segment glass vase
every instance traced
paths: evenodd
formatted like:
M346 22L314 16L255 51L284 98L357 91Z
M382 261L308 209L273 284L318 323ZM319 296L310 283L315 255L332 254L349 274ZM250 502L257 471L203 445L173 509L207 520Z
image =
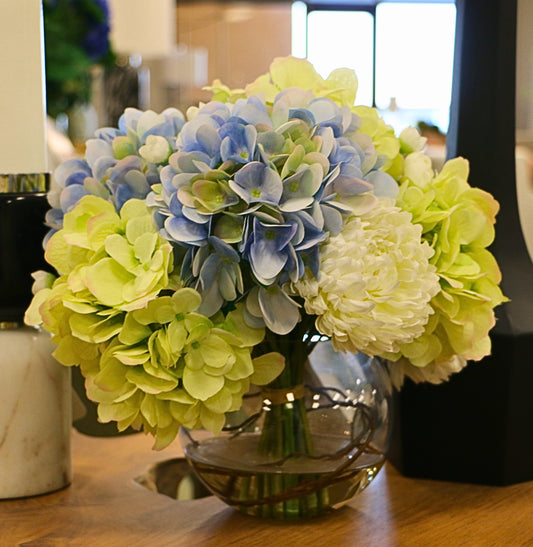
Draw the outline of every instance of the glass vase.
M308 344L283 339L276 349L290 358L281 377L268 386L254 389L246 396L241 410L227 415L226 425L221 434L216 436L203 430L193 431L181 428L180 439L187 459L198 477L212 493L229 505L246 514L277 519L297 519L317 516L342 506L369 485L384 463L389 440L392 394L390 380L379 360L362 354L348 354L334 351L330 341L315 342L307 359Z

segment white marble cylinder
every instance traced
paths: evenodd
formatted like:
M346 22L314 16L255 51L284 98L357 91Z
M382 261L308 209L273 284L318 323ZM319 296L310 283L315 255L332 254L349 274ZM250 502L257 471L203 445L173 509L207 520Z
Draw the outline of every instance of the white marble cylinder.
M54 347L47 332L25 327L0 331L0 499L30 496L51 492L69 484L71 480L70 436L72 419L70 369L59 364L51 356Z

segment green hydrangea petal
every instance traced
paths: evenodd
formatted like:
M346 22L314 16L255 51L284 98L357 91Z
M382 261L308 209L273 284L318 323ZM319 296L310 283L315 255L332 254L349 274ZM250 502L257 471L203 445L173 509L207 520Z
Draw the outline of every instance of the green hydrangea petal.
M280 375L285 366L285 358L280 354L276 352L269 352L253 359L254 371L250 378L251 382L257 385L267 385Z
M207 318L198 314L191 313L186 316L185 321L185 326L189 332L189 336L187 342L190 343L200 340L206 336L210 332L212 325L211 321Z
M45 254L45 258L48 263L54 267L57 272L61 275L70 273L78 264L86 262L92 253L85 248L71 245L67 243L63 230L52 235L46 246Z
M169 446L173 442L177 435L179 430L179 423L174 422L165 428L158 428L157 431L154 444L152 448L155 450L161 450Z
M124 320L124 324L122 329L118 336L119 341L123 344L128 345L134 345L148 338L152 332L150 328L136 320L135 312L131 313L127 313Z
M69 322L73 335L80 339L88 342L99 343L104 342L110 339L114 336L120 333L123 325L123 318L119 315L111 316L103 319L95 314L84 315L80 314L74 314L70 317Z
M129 272L133 271L136 267L138 263L135 256L133 247L119 234L113 234L108 237L105 242L105 249L109 256Z
M146 307L141 309L135 310L131 313L136 321L143 325L148 325L152 323L159 323L164 324L170 322L175 316L175 309L171 297L167 296L162 296L147 303Z
M169 379L158 378L154 376L147 375L142 367L130 367L126 372L126 379L146 393L153 395L166 391L170 391L178 385L178 380L173 378Z
M265 328L253 328L248 326L244 319L244 304L238 304L235 310L228 313L224 322L223 327L225 329L239 337L243 346L249 347L253 347L263 341L265 334Z
M167 333L169 344L172 349L173 355L177 355L181 354L185 344L188 334L182 322L177 321L173 321L168 325Z
M184 356L185 361L187 369L198 371L202 369L204 365L204 361L201 352L197 349L189 347L186 352Z
M150 426L154 428L157 424L158 420L158 414L157 399L150 394L146 393L144 396L140 406L140 410L143 417Z
M178 290L172 295L172 299L177 313L187 313L192 312L198 309L201 304L201 297L199 293L193 289L189 288L183 288Z
M250 353L247 349L240 349L234 348L235 361L230 371L225 375L228 379L237 381L248 378L254 374L254 365L251 358Z
M200 410L199 406L195 405L191 406L187 406L172 402L169 402L169 410L171 414L178 423L190 429L196 429L201 427L199 419Z
M183 389L175 389L169 392L164 392L157 395L157 399L165 400L181 404L184 408L197 403L197 401L192 397Z
M87 287L96 298L104 305L113 307L120 305L123 301L122 293L125 285L129 283L133 276L112 258L105 258L87 268Z
M219 336L211 334L203 339L200 345L200 352L204 361L205 361L206 365L217 368L225 365L229 358L233 356L233 353L229 345Z
M204 373L202 369L198 370L194 370L189 367L186 367L183 374L183 386L191 396L202 401L204 401L213 396L221 390L224 385L224 378L220 376L212 376Z
M241 218L225 213L215 222L213 233L215 236L230 244L234 243L238 243L241 241L243 232L243 220Z
M219 414L223 414L229 411L232 405L232 394L226 389L222 389L215 395L204 401L203 405L212 412Z
M76 338L70 334L68 334L60 338L55 338L54 342L58 345L52 354L57 361L66 366L80 365L80 358L90 359L89 355L95 353L93 344L85 342Z
M150 355L146 347L142 346L132 347L124 346L126 347L115 349L113 353L114 357L118 359L122 364L127 365L140 365L147 362L150 359Z
M135 217L127 221L126 228L126 236L127 240L131 243L135 243L138 238L144 236L148 233L154 233L154 228L152 220L150 215L146 214L146 210L144 216ZM125 203L128 203L139 200L130 200Z
M326 96L330 98L339 104L351 106L354 104L358 87L358 80L354 71L350 69L343 68L339 68L332 71L326 79L325 82L325 86L328 90Z
M203 404L200 411L200 420L203 427L208 430L216 434L220 433L225 423L225 418L224 414L220 414L213 412Z
M123 135L114 138L112 143L113 153L116 159L121 160L128 156L136 154L137 150L135 145L128 136Z
M113 421L117 421L117 422L125 420L137 415L138 411L133 409L127 405L119 403L102 403L98 405L97 411L99 422L106 423Z

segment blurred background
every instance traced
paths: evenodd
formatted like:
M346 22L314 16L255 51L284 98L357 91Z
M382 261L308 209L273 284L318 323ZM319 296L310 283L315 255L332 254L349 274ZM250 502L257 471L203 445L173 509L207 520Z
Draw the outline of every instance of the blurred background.
M325 78L332 69L343 66L355 69L360 81L356 103L378 107L383 118L399 132L408 125L417 126L428 139L428 152L438 169L446 156L445 142L449 119L455 31L455 2L444 0L400 2L393 0L324 0L313 2L280 0L271 2L156 0L43 0L46 50L47 98L51 129L64 146L53 145L51 168L67 154L83 152L83 142L100 126L116 125L125 107L131 106L159 111L171 105L183 110L211 96L203 88L217 78L231 88L241 87L267 71L273 57L291 55L308 58ZM533 148L533 1L519 0L517 63L517 141L526 171L531 171L530 152Z

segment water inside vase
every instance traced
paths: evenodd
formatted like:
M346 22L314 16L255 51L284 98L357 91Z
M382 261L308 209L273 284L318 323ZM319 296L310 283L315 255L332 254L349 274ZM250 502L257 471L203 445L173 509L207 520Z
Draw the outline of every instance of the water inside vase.
M258 516L288 519L314 516L342 506L365 488L374 479L384 462L384 455L378 451L359 452L355 458L353 453L337 457L337 452L345 449L346 439L342 437L317 438L315 444L321 446L321 452L326 451L330 456L314 458L303 455L294 455L282 462L273 462L257 454L258 435L250 434L233 438L225 437L216 437L197 443L191 443L184 447L185 455L199 477L212 492L228 504L247 514Z

